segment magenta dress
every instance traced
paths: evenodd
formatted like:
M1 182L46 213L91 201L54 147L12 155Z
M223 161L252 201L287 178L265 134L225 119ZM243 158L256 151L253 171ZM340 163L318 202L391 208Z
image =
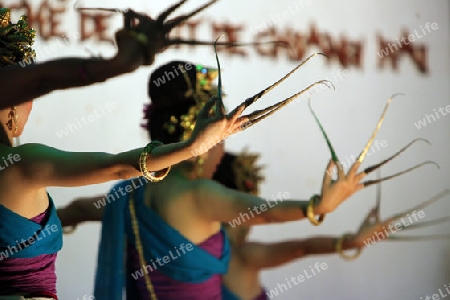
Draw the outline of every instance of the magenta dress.
M204 282L198 283L189 283L177 281L165 275L157 269L149 272L149 275L158 299L171 300L221 300L221 274L214 275ZM223 254L224 238L222 232L218 232L197 246L214 256L219 259ZM128 273L132 273L141 268L137 252L132 245L128 244L127 254ZM136 280L131 278L131 285L137 290L138 298L132 300L145 299L151 299L147 289L144 277L141 277ZM131 299L129 295L126 299ZM200 264L203 262L197 262Z
M41 255L33 258L5 258L5 254L0 253L0 296L17 295L40 297L52 297L57 300L56 291L56 281L55 264L57 253ZM50 207L46 211L30 219L32 221L43 226L50 212Z

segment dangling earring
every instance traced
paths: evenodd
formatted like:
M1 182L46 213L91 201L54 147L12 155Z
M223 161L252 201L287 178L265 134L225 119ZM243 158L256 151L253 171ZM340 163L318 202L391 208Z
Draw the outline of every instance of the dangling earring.
M11 111L8 115L8 122L6 123L8 130L12 131L14 127L14 132L12 133L16 134L18 131L18 116L17 111L15 106L14 106Z
M202 176L203 176L203 172L204 158L203 156L198 156L196 160L195 170L196 172L196 177L199 178Z

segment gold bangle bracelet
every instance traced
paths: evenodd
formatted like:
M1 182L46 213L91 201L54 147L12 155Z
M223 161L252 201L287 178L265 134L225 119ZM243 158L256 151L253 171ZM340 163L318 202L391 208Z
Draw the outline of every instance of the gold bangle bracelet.
M309 202L307 209L306 214L312 225L318 226L321 225L325 217L325 214L321 214L317 220L314 213L314 207L318 199L320 199L320 197L319 195L316 195L312 196Z
M162 180L167 176L170 171L171 167L155 172L149 172L147 168L147 160L148 154L151 154L152 150L157 147L161 145L163 145L164 144L158 141L152 141L144 148L140 155L139 160L139 164L140 170L143 176L152 182L158 182Z
M352 256L348 255L343 252L343 243L346 238L351 236L351 234L347 233L343 235L336 241L335 248L336 251L342 259L350 261L357 259L360 255L362 251L362 248L357 248L357 252Z

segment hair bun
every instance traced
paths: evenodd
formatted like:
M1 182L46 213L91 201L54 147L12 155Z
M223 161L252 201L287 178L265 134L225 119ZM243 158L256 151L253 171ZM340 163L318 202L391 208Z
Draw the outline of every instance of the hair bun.
M152 102L155 106L155 110L164 109L168 109L173 110L174 107L185 104L189 106L195 104L195 100L193 96L196 83L196 68L194 63L183 61L172 61L156 69L151 75L148 84L148 94ZM189 81L192 86L189 86Z

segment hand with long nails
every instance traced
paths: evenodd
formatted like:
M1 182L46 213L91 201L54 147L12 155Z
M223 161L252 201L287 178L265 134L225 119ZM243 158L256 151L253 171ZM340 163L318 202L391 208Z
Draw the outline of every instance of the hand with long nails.
M323 181L320 206L322 210L329 212L334 211L340 204L351 196L356 192L365 187L360 181L367 175L363 172L357 173L360 164L357 161L352 167L346 175L341 166L337 166L333 160L330 160L324 176ZM332 171L334 167L338 167L338 179L333 181L332 178Z
M420 210L434 203L450 194L450 190L446 189L433 197L414 207L403 212L394 215L382 221L380 217L381 189L380 185L378 183L377 196L377 203L364 220L357 233L353 238L356 244L361 248L373 243L375 241L387 240L398 241L412 241L436 239L450 238L450 235L446 234L436 235L423 235L419 236L403 235L403 236L396 234L398 232L411 229L415 229L425 227L442 223L450 220L450 217L443 217L433 220L422 222L418 221L422 218L420 215Z
M218 1L219 0L212 0L190 13L167 20L170 15L188 0L182 0L168 8L155 19L130 9L126 10L101 8L77 8L77 10L98 10L109 11L123 14L124 18L124 28L116 33L116 38L119 49L119 53L129 54L124 46L128 45L122 40L134 39L144 47L145 53L144 65L151 65L154 61L155 55L174 45L214 45L214 42L208 41L202 41L178 39L173 39L169 38L170 32L176 27L181 25L189 19ZM286 47L286 43L282 41L269 41L271 42L253 43L221 43L217 44L230 47L249 45L258 45L275 43Z
M391 102L396 96L401 94L396 94L390 97L387 103L377 125L368 142L357 159L356 163L363 163L364 159L374 140L384 120L385 115L389 106ZM419 141L423 141L431 145L431 143L427 140L422 138L415 139L390 157L384 160L380 163L373 165L364 169L364 173L368 174L378 169L392 160L397 157L415 143ZM440 168L436 162L432 161L426 161L405 170L386 177L375 180L369 180L363 183L364 187L379 183L383 181L389 180L414 170L428 164L432 164ZM341 165L334 149L325 131L316 114L312 108L311 103L311 99L309 99L309 108L325 139L328 147L330 151L332 159L338 166Z

